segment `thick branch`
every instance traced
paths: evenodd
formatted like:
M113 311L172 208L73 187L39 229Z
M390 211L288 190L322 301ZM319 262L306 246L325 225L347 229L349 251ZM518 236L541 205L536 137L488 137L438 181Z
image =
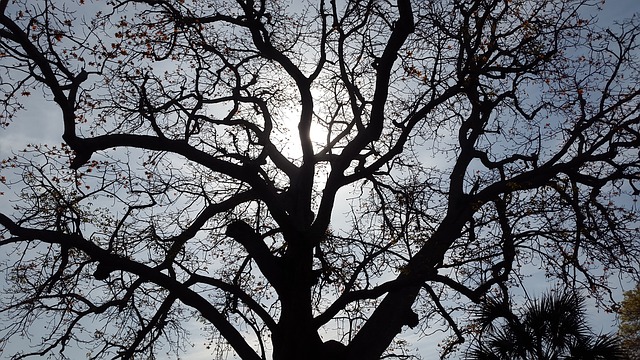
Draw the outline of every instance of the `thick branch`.
M4 215L0 213L0 224L9 230L12 235L28 240L37 240L51 244L62 244L80 250L96 261L109 263L109 266L116 270L121 270L134 274L166 289L185 304L198 310L204 318L210 321L235 350L242 359L251 359L260 360L258 354L251 348L243 337L213 305L206 299L180 282L157 270L129 259L120 257L110 253L78 235L72 234L62 234L54 231L37 229L23 228Z
M284 277L283 278L281 263L271 252L260 236L246 223L242 221L236 221L227 226L226 234L244 246L250 256L254 259L265 276L277 291L282 290Z

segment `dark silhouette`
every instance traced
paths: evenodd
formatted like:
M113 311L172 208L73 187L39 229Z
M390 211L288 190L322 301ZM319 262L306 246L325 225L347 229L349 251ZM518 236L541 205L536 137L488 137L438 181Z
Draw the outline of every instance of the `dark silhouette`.
M637 234L638 214L632 201L639 194L640 94L637 18L606 30L596 23L597 8L585 0L286 1L218 0L0 1L0 75L2 124L10 134L28 110L45 104L57 106L42 121L60 123L63 144L31 144L2 155L0 221L3 279L1 347L24 341L16 356L70 356L79 352L93 358L147 358L183 355L201 332L212 352L232 351L243 359L367 359L414 355L401 337L410 327L425 334L444 321L460 343L466 333L454 314L494 292L506 296L508 285L519 284L531 269L542 269L551 280L607 299L610 277L638 277L640 244Z
M478 318L480 328L474 344L468 352L466 358L470 360L558 360L563 359L622 360L626 359L619 340L612 335L595 335L589 326L586 317L584 299L574 293L555 290L526 305L522 311L514 314L509 307L501 301L489 300L481 308Z

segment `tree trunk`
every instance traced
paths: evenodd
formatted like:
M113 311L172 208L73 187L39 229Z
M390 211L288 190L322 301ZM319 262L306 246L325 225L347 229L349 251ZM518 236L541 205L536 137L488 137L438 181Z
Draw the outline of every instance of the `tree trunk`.
M311 288L314 282L312 269L313 263L313 250L303 242L288 242L291 244L284 260L284 286L280 294L281 313L278 323L278 331L272 335L273 347L273 360L287 360L302 359L319 360L328 358L322 356L323 343L313 323Z

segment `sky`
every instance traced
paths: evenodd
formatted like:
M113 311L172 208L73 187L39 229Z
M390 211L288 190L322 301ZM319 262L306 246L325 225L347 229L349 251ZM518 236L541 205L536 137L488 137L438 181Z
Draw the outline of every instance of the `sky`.
M14 151L18 151L30 143L40 143L59 144L61 140L62 129L59 110L51 101L43 100L39 94L34 94L25 103L25 108L9 127L0 129L0 159L9 157ZM626 18L634 14L640 14L640 0L608 0L603 4L604 10L600 15L600 24L605 24ZM425 359L437 358L439 349L437 345L446 334L437 331L433 336L423 338L409 331L404 337L411 343L411 348L417 348L420 355ZM617 327L614 316L598 309L593 309L589 312L590 322L594 330L605 332L613 331ZM192 360L210 359L210 352L196 347L186 354L185 358ZM540 276L531 278L536 285L540 294L550 286ZM6 188L1 190L7 192L0 200L0 209L7 209L12 196ZM346 204L337 204L336 215L347 209ZM204 339L193 338L193 342L198 346L203 343ZM20 344L10 344L15 347L20 347ZM617 298L622 299L620 290ZM634 285L625 284L630 288Z

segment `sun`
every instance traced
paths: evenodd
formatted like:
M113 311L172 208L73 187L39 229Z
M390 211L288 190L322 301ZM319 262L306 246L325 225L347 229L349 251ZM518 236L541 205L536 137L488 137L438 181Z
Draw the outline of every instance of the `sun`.
M292 159L302 159L302 149L300 135L298 129L298 125L300 121L300 116L299 112L288 110L284 110L280 117L280 122L282 134L282 140L278 140L281 146L278 146L284 155ZM328 136L328 129L324 126L316 121L312 121L311 127L309 136L314 148L314 153L317 153L323 149L328 143L327 134Z

